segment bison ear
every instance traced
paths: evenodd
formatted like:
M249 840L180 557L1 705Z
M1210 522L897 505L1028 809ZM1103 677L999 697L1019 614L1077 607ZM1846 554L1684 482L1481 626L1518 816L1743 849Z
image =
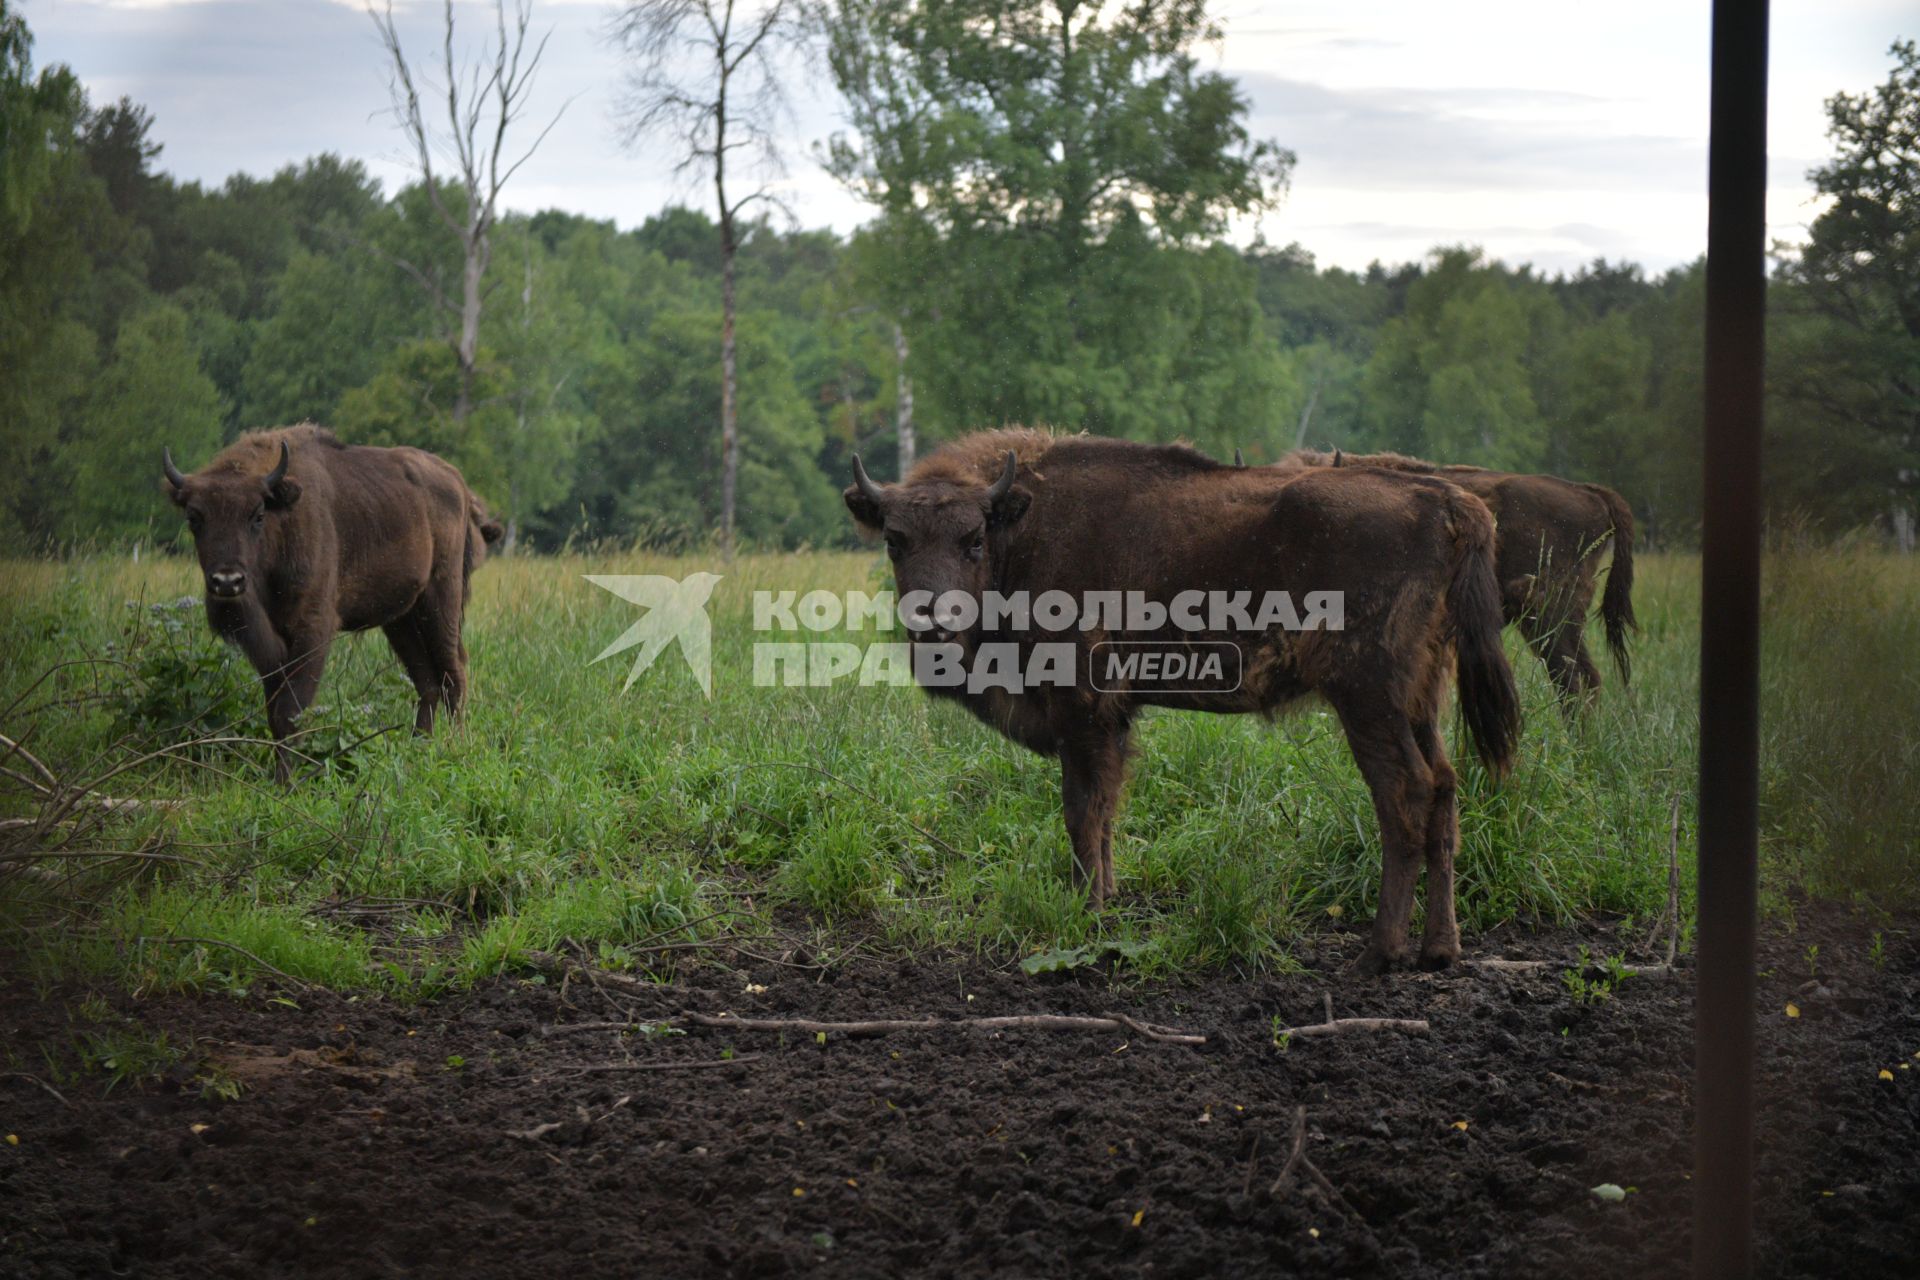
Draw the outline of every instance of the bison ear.
M282 477L267 489L266 505L271 509L284 509L292 507L298 500L302 491L300 484L291 477Z
M997 530L1007 528L1018 522L1026 513L1030 506L1033 495L1025 486L1012 485L1007 492L994 502L988 514L989 527Z
M857 484L847 486L843 493L843 500L856 521L864 530L877 532L884 525L884 518L878 503Z

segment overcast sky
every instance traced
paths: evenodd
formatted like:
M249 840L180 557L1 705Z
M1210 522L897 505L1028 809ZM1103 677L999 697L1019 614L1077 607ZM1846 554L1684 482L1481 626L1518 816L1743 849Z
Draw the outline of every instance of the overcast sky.
M1477 243L1499 258L1567 271L1596 256L1637 261L1658 271L1703 251L1709 5L1703 0L1616 0L1602 6L1563 0L1215 0L1226 36L1203 60L1238 78L1250 100L1253 131L1293 149L1300 158L1288 199L1256 229L1273 243L1301 242L1325 265L1418 259L1438 243ZM386 81L372 26L359 0L26 0L18 5L36 34L35 65L71 64L99 104L128 95L153 112L162 169L215 186L236 170L260 175L323 150L362 158L391 191L410 176L385 108ZM557 207L632 226L675 198L701 204L707 191L674 178L667 154L622 151L611 115L621 66L600 37L610 0L536 0L535 29L553 29L533 111L566 110L546 145L515 179L506 202L515 209ZM1818 210L1804 172L1827 154L1822 100L1837 90L1862 91L1886 79L1891 40L1920 33L1912 0L1774 0L1770 219L1774 236L1794 240ZM865 211L818 168L812 149L839 126L837 102L817 71L798 77L784 190L803 223L851 229ZM401 3L403 39L430 53L438 2ZM477 39L484 11L460 5Z

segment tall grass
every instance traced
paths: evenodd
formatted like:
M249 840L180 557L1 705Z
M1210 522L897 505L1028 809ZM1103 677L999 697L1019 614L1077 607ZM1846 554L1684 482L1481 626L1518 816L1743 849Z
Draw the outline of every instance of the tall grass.
M1876 901L1904 901L1920 896L1920 805L1914 783L1920 776L1920 558L1891 558L1858 544L1821 547L1797 537L1780 538L1767 564L1763 596L1763 822L1771 862L1814 892L1858 895Z
M777 912L811 921L824 945L957 946L1004 958L1058 948L1116 945L1145 971L1283 965L1303 932L1372 914L1380 854L1370 802L1331 713L1312 704L1278 721L1163 713L1146 716L1115 838L1121 900L1094 916L1071 888L1056 767L912 688L756 687L752 681L753 591L877 589L884 566L871 554L743 555L713 596L713 698L705 698L672 648L623 695L628 655L589 665L638 611L582 580L587 573L685 573L724 567L692 559L632 554L496 559L477 576L467 632L474 689L466 723L422 741L396 731L333 754L290 796L271 785L264 746L226 745L206 757L156 758L123 780L130 790L189 801L114 828L114 846L193 858L191 863L59 863L65 881L0 875L0 927L23 930L40 955L154 984L244 977L249 962L235 949L133 946L156 931L227 940L295 977L338 984L464 980L519 964L529 951L578 941L622 963L637 943L753 930ZM1680 801L1680 849L1691 885L1698 565L1687 557L1643 556L1636 591L1642 630L1631 692L1610 685L1592 712L1571 725L1558 714L1538 662L1512 642L1528 720L1517 770L1495 787L1454 741L1463 781L1460 910L1468 934L1503 921L1566 921L1598 912L1651 916L1665 903L1671 806ZM1912 885L1914 806L1894 781L1914 763L1920 692L1896 655L1917 638L1912 569L1866 552L1806 553L1779 571L1769 596L1768 845L1772 872L1831 891ZM196 589L190 564L103 559L0 564L0 708L19 699L0 724L53 766L74 770L130 752L128 702L165 693L138 687L156 637L150 607ZM341 746L380 726L410 724L412 694L378 634L342 639L308 723ZM1810 614L1802 597L1839 573L1857 574L1874 608ZM253 683L197 625L168 641L195 646L202 680ZM23 793L0 784L0 813L26 812ZM247 731L263 719L249 692ZM1848 665L1830 661L1842 636Z

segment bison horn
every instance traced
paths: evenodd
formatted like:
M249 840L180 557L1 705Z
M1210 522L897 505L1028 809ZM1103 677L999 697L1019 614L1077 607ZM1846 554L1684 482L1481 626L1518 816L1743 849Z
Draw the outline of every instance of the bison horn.
M1343 466L1343 454L1341 450L1336 447L1332 465L1337 468Z
M1242 450L1237 446L1234 452L1234 467L1240 468L1245 466Z
M276 467L265 478L265 486L269 489L276 487L285 476L289 466L290 456L288 445L282 439L281 444L280 458Z
M183 488L187 478L181 473L171 458L170 448L163 446L163 471L167 479L175 489Z
M1014 451L1009 450L1006 455L1005 466L1002 474L990 488L988 496L989 503L996 503L1007 495L1014 483L1017 470L1017 460Z
M857 453L852 456L852 461L856 484L863 495L871 501L877 503L881 501L879 487L870 478L865 470L860 458Z

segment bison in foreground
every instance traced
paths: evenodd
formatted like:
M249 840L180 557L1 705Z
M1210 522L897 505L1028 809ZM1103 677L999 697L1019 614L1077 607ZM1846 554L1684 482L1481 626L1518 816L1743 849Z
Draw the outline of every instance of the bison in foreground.
M1097 906L1113 890L1112 817L1121 791L1131 722L1148 705L1227 713L1270 712L1311 692L1333 705L1372 796L1384 843L1380 907L1360 966L1373 972L1410 960L1407 935L1420 868L1429 874L1421 963L1438 968L1458 958L1459 943L1453 903L1453 859L1458 837L1455 780L1439 731L1449 665L1456 663L1464 718L1486 765L1497 774L1509 768L1518 728L1518 695L1500 644L1501 617L1493 556L1493 522L1483 503L1445 480L1366 469L1281 471L1224 467L1193 450L1006 429L965 438L924 459L900 485L876 485L855 459L855 482L843 496L858 524L885 537L908 622L967 661L993 648L1032 655L1040 644L1070 646L1077 668L1067 683L955 685L928 681L915 645L916 677L936 695L960 699L976 716L1017 742L1061 760L1064 813L1079 881ZM1038 608L1025 628L983 614L969 625L964 600L1052 593L1083 601L1133 592L1164 607L1159 624L1144 610L1139 625L1047 628ZM1191 592L1226 601L1340 592L1342 627L1299 630L1209 619L1176 629L1171 604ZM1183 689L1136 678L1146 668L1116 665L1115 642L1178 653L1210 650L1231 656L1234 677Z
M1361 455L1298 450L1285 456L1275 467L1375 467L1440 477L1457 484L1485 502L1497 521L1496 556L1504 618L1517 626L1545 666L1566 710L1573 711L1597 692L1602 680L1585 644L1584 633L1603 553L1611 541L1612 561L1600 607L1607 641L1624 687L1631 675L1627 633L1637 625L1632 606L1634 520L1628 505L1618 492L1600 485L1568 481L1549 475L1516 474L1463 465L1439 465L1391 453Z
M468 683L461 632L471 573L502 532L452 465L421 449L348 446L311 424L247 433L193 475L181 474L166 450L162 460L170 496L188 521L205 580L207 613L213 632L238 646L262 677L280 781L290 779L294 753L286 744L300 714L311 702L336 633L381 626L418 692L416 731L430 730L436 705L458 715Z

